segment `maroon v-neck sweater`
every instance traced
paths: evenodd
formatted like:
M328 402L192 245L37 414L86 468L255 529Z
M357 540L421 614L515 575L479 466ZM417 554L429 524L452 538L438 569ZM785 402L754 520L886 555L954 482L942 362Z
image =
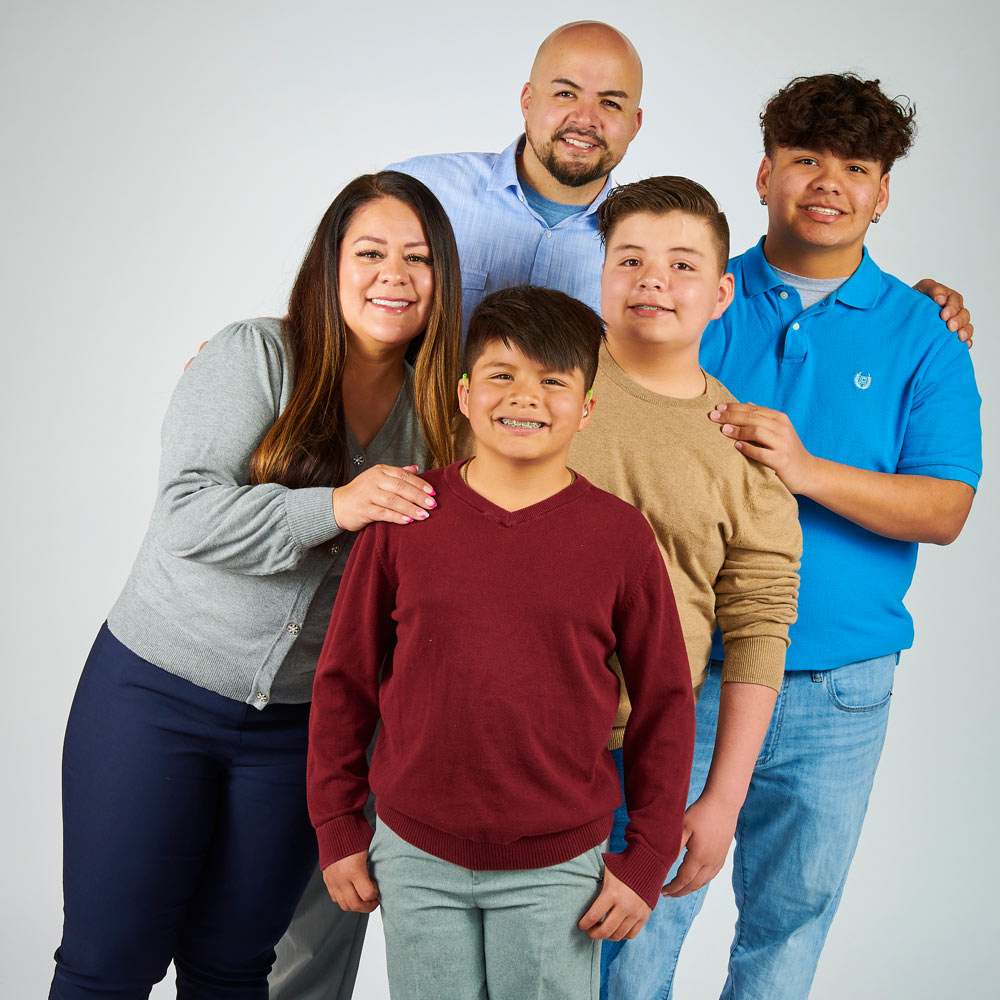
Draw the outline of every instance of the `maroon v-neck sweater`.
M310 731L308 787L310 813L318 834L321 867L367 848L372 833L362 813L371 786L381 820L416 848L474 870L540 868L572 858L605 840L621 795L614 763L606 747L619 702L619 681L606 664L616 648L633 705L623 744L630 819L624 853L604 855L607 867L653 906L680 845L694 734L693 701L688 662L669 580L653 532L637 510L581 478L539 504L508 513L466 486L456 464L427 474L439 504L427 520L403 526L373 523L358 538L341 584L314 683ZM379 717L383 721L369 772L364 755Z

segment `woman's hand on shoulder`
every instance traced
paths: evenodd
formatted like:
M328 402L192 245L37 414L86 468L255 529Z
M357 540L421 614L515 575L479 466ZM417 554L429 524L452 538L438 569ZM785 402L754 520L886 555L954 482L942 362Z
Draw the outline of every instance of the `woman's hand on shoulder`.
M356 531L375 520L403 524L428 518L430 510L437 506L432 487L415 474L418 467L413 465L402 468L380 464L366 470L349 483L336 488L333 493L334 518L342 530Z

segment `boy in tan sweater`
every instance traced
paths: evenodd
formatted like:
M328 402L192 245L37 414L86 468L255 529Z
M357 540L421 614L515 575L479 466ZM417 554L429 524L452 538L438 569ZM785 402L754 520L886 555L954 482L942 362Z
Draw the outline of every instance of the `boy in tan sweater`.
M795 617L801 537L795 500L769 468L748 461L720 436L706 416L718 400L735 398L698 365L699 345L705 326L724 312L733 296L733 276L725 273L729 250L728 224L709 191L684 177L655 177L616 189L598 210L606 251L602 280L602 310L607 329L594 388L596 406L588 432L575 438L569 464L596 485L638 506L653 527L671 577L696 689L706 677L713 632L719 627L725 647L715 752L704 789L686 812L683 852L663 895L682 896L705 885L723 866L782 679L788 629ZM625 687L611 746L621 768L621 741L630 708ZM602 958L604 976L621 945L605 941ZM624 806L617 815L611 850L628 820Z

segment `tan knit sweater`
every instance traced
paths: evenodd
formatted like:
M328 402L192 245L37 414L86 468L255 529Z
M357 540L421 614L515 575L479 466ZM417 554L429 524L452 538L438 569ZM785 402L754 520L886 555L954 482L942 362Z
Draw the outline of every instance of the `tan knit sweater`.
M628 378L603 345L594 391L596 405L589 427L575 437L568 464L597 486L637 506L652 525L669 571L696 690L703 683L714 630L718 624L726 647L722 682L747 682L780 688L789 626L795 620L801 538L795 500L770 469L746 459L707 417L715 403L736 400L716 379L706 375L707 393L694 399L678 399L653 393ZM610 746L619 747L630 708L625 687Z

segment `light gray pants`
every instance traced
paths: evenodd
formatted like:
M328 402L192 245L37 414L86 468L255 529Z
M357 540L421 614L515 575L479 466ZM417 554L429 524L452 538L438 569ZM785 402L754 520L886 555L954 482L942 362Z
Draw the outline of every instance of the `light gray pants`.
M359 968L368 915L342 911L329 897L318 865L294 914L290 927L276 946L276 960L269 978L269 997L273 1000L350 1000Z
M600 988L600 945L576 926L597 895L603 878L602 844L566 862L546 868L509 871L473 871L439 859L408 844L379 821L369 852L372 874L379 884L390 994L398 1000L598 1000Z

